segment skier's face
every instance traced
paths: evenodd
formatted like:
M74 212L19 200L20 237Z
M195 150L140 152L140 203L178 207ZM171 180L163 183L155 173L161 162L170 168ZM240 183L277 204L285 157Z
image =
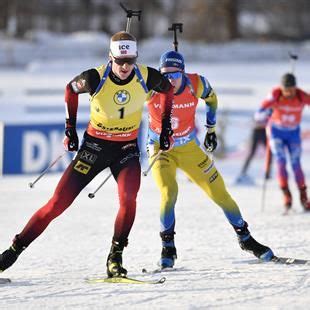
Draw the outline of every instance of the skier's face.
M132 71L134 67L134 65L136 61L136 57L115 57L111 56L112 62L112 70L114 74L122 80L124 80L128 78Z
M293 98L296 94L296 87L282 87L282 93L283 97L288 98Z
M177 93L180 88L182 83L183 71L180 70L174 67L163 67L165 68L161 68L161 74L165 76L167 78L174 88L174 93Z

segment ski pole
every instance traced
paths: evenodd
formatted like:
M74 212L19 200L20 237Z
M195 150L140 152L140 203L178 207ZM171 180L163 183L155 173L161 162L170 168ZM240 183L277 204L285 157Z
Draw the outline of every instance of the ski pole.
M111 172L97 188L96 188L94 192L88 194L88 197L91 199L95 197L95 195L100 189L109 179L112 175L112 173ZM147 176L148 173L162 152L162 150L160 150L149 166L147 170L142 173L144 174L142 175Z
M268 137L266 139L266 146L265 153L266 151L265 162L265 172L263 184L262 189L262 195L261 208L261 212L263 212L265 207L265 197L266 193L267 181L270 177L271 169L272 158L272 154L270 149L270 145Z
M290 58L291 64L291 73L294 74L295 70L296 61L298 60L298 55L296 54L294 54L290 52L288 53Z
M178 52L178 46L177 35L177 31L178 29L181 34L183 31L183 24L181 23L173 23L171 27L167 29L169 30L167 31L173 31L174 33L174 41L173 43L175 51Z
M156 155L152 161L149 165L147 169L143 172L143 176L147 176L149 172L155 163L158 158L159 158L163 151L161 150L159 150L159 151Z
M121 7L127 14L127 19L126 32L130 32L131 20L133 16L137 16L139 21L140 21L141 17L142 10L133 10L127 9L121 2L119 3Z
M263 181L262 192L261 207L261 212L264 212L265 204L266 189L267 185L266 187L267 183L267 177L265 176Z
M36 182L37 183L49 170L49 169L53 167L66 153L65 151L64 153L58 156L55 160L51 162L49 166L32 182L31 182L28 184L30 188L33 188Z
M90 199L94 198L96 193L97 193L100 188L107 182L112 175L112 173L110 173L104 180L96 189L93 193L89 193L88 196Z
M271 171L272 159L272 153L270 147L269 139L270 138L266 137L266 144L265 153L266 151L265 160L265 176L266 178L270 178Z

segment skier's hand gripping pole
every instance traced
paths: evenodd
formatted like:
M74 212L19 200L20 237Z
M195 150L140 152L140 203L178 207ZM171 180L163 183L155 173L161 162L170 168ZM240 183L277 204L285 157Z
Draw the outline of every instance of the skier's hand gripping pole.
M53 167L66 153L67 152L65 152L60 155L53 161L50 164L34 181L29 183L30 184L28 184L30 188L33 188L36 183Z

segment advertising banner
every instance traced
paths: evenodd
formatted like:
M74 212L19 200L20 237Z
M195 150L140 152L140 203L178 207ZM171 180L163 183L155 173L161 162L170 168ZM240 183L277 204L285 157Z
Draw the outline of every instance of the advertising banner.
M64 135L64 126L63 122L58 124L45 124L13 125L3 125L2 142L2 174L37 174L41 172L49 166L49 164L63 152L63 147L62 143ZM70 162L74 154L68 153L51 168L51 172L59 172L64 170ZM81 141L84 129L87 124L79 124L78 133Z

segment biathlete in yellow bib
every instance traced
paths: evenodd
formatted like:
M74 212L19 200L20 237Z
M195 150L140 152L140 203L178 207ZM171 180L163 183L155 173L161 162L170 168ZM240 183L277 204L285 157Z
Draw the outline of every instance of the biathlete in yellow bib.
M51 222L68 208L86 185L98 174L105 169L109 168L117 184L119 203L119 208L115 221L111 249L106 262L106 269L108 277L126 276L127 271L122 264L122 252L128 241L128 237L135 219L136 209L136 199L140 186L141 168L139 158L140 154L137 141L138 130L141 122L143 107L150 91L154 90L161 93L163 108L161 115L162 128L160 136L160 148L166 151L169 147L170 135L172 134L170 121L173 93L172 87L168 80L161 75L159 71L153 68L136 64L138 52L136 38L127 32L118 32L112 36L110 44L109 63L105 65L85 71L69 82L66 88L65 97L67 112L64 145L67 151L77 151L77 154L65 171L57 186L53 195L47 203L35 212L21 232L16 235L11 246L0 255L0 272L5 270L11 266L26 247L39 237ZM90 120L80 148L76 128L78 104L78 96L83 93L88 93L90 97ZM110 207L101 199L103 207Z
M178 195L178 184L176 178L176 172L179 168L187 175L190 180L196 184L223 210L226 217L236 232L241 248L251 252L257 257L265 261L271 260L274 255L271 249L257 242L251 235L236 203L227 190L221 175L215 166L214 160L203 151L198 140L195 125L195 115L198 99L201 98L206 103L206 125L207 129L204 144L207 151L212 152L217 147L216 125L217 96L206 78L197 74L189 74L184 71L184 58L180 53L173 51L168 51L161 56L160 63L160 70L163 76L167 77L174 88L174 99L171 120L173 132L174 144L170 150L161 154L159 158L152 167L152 174L161 194L160 216L162 247L160 263L161 268L173 267L177 256L176 248L174 240L175 230L175 207ZM160 94L154 92L148 103L150 121L148 141L149 161L153 160L159 150L159 140L161 129L161 111Z

